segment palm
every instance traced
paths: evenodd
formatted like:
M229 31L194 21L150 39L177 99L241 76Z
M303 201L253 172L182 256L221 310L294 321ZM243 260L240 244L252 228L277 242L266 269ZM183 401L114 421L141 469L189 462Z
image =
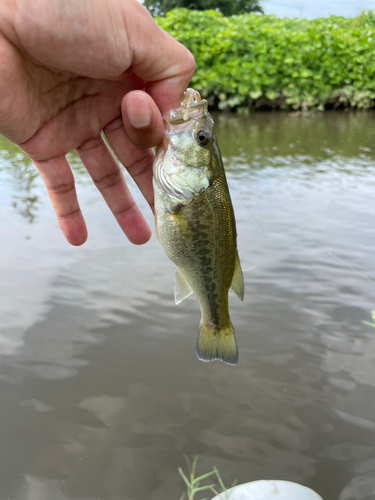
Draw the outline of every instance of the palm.
M5 89L0 87L0 128L7 137L18 145L29 155L42 175L62 229L70 242L80 244L86 237L86 230L75 193L73 177L65 157L68 152L76 150L124 231L132 242L144 242L149 238L150 233L126 185L117 163L100 135L105 130L107 138L124 165L131 168L131 173L148 201L153 204L151 176L152 150L140 151L130 143L124 131L121 116L121 101L128 91L143 87L143 82L129 71L115 80L83 77L71 72L57 71L32 61L10 44L0 42L0 51L6 56L1 60L8 76L3 82L14 80L15 84Z
M123 165L127 168L152 208L153 202L152 174L153 151L149 148L159 142L163 133L163 122L158 108L166 110L174 106L193 73L194 63L186 50L156 25L144 7L136 0L61 0L50 2L43 0L8 0L2 7L0 21L0 132L22 148L32 160L42 176L62 230L68 241L74 244L81 244L86 240L87 233L76 195L73 175L66 159L66 153L76 150L90 175L127 236L133 243L145 243L149 238L151 233L128 189L118 164L102 136L102 132ZM145 88L150 94L140 91L127 95L130 91ZM132 109L135 122L131 122L128 113ZM148 111L151 118L144 121Z
M57 72L49 68L32 62L9 45L7 57L3 62L9 74L22 76L8 92L6 101L2 104L0 116L6 117L2 128L10 139L19 144L34 160L46 160L63 155L79 147L90 139L98 137L105 126L121 115L121 101L124 95L131 90L142 87L140 80L133 75L125 74L116 81L89 78L66 72ZM18 105L14 106L15 101Z
M69 75L68 79L56 74L49 80L44 81L50 87L45 94L39 93L36 113L29 113L30 119L30 126L33 139L24 144L24 149L32 155L37 155L39 159L47 159L62 155L81 146L90 139L97 138L106 126L115 119L121 117L121 102L124 95L137 87L133 81L129 81L129 77L125 76L116 82ZM33 121L32 116L38 117ZM36 150L32 151L35 143Z

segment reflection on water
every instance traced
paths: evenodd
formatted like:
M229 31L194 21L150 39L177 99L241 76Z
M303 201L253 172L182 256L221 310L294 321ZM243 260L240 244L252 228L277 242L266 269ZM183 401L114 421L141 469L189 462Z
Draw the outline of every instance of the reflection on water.
M37 184L36 180L38 174L35 168L27 157L15 146L6 141L0 135L0 156L1 180L5 178L9 180L12 187L12 205L15 210L26 219L29 223L33 223L38 209L38 203Z
M21 161L19 162L13 162L14 166L12 170L17 190L16 193L22 193L21 195L17 194L14 195L13 207L30 223L34 221L36 214L38 197L31 194L33 190L35 179L37 174L30 164L26 162Z
M176 468L184 464L183 453L200 456L198 472L206 472L216 465L227 484L271 477L299 482L317 490L325 500L368 500L374 498L375 472L375 329L362 323L374 308L375 286L361 275L374 281L374 218L375 156L372 133L375 118L372 113L328 113L311 117L271 113L244 117L222 114L215 117L222 152L225 159L237 217L240 253L244 268L254 268L245 274L246 298L243 304L231 296L230 307L240 349L239 366L199 363L194 352L199 309L193 296L176 308L173 301L173 268L154 239L144 247L133 247L126 240L75 155L68 157L76 176L78 193L89 230L89 241L81 248L69 247L60 233L41 181L30 162L4 140L0 144L0 215L3 243L0 258L0 500L42 500L177 500L183 487ZM152 216L135 190L135 196L152 226Z

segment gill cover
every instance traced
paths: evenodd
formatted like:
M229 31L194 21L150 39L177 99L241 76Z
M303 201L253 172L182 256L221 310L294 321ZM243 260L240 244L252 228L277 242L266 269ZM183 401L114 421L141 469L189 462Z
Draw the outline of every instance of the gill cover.
M210 178L211 144L213 136L213 120L208 112L207 101L201 100L199 94L189 88L182 102L180 107L163 114L165 129L163 141L157 148L154 166L154 182L159 189L178 203L186 204L192 198L197 196L209 186Z

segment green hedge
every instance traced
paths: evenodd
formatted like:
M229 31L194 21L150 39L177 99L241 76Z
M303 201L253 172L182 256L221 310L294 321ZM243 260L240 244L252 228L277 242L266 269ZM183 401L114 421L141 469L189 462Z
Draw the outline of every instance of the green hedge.
M167 13L166 18L156 18L159 25L188 48L194 55L197 67L191 86L221 109L236 109L240 111L267 104L273 107L300 109L319 108L342 105L363 108L373 107L375 102L375 11L367 11L355 18L346 18L334 16L312 20L281 18L270 15L247 14L239 16L225 17L217 11L196 11L185 9L177 9Z

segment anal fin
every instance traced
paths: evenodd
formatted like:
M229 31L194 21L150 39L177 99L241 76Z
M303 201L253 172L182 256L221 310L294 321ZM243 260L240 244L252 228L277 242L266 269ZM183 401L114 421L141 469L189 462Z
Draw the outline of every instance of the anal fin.
M178 304L193 293L193 291L182 275L178 268L176 266L175 277L175 286L174 290L175 294L175 303Z
M243 301L244 297L244 284L243 275L239 259L238 253L237 253L234 272L231 285L230 287L232 290L241 301Z

